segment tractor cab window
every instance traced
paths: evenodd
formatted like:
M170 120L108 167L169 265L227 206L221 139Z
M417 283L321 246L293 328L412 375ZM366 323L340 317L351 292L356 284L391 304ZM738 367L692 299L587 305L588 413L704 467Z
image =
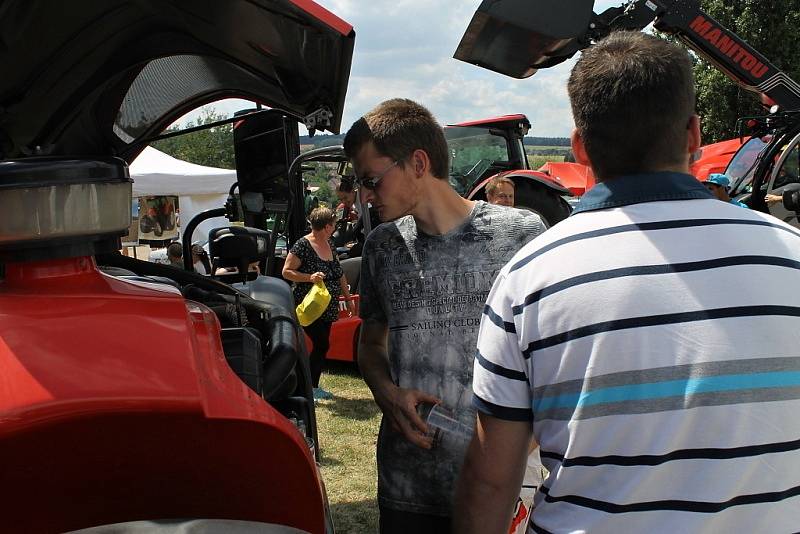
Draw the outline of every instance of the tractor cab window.
M508 166L508 146L507 141L504 137L490 133L486 128L455 127L445 128L445 133L451 158L450 175L450 183L462 195L493 166Z
M771 136L766 136L762 138L753 137L746 142L737 152L729 163L725 173L730 178L732 186L731 196L751 192L753 176L758 156L771 140Z
M785 191L797 188L800 183L800 136L797 136L784 148L779 156L778 162L773 171L765 191L766 194L779 200L771 202L767 200L768 209L770 214L794 226L798 225L797 212L786 208L780 199Z
M792 183L800 183L800 144L795 144L787 155L777 173L770 189L776 189Z

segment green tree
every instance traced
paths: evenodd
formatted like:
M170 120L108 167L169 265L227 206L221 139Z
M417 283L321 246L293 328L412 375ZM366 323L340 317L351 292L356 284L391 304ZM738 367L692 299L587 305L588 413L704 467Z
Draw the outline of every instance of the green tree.
M702 0L702 9L724 26L738 35L780 69L796 80L800 80L800 48L797 37L798 27L800 23L800 3L796 0ZM698 111L702 120L704 144L736 136L736 122L739 117L751 115L763 115L764 111L757 96L741 88L715 67L700 57L695 65L694 70L697 85Z
M235 161L233 143L233 131L231 123L153 142L153 147L179 159L201 165L229 169L235 168ZM205 125L227 118L218 113L212 108L202 108L200 117L196 121L192 121L182 128L174 127L167 129L165 133L176 132L186 128Z

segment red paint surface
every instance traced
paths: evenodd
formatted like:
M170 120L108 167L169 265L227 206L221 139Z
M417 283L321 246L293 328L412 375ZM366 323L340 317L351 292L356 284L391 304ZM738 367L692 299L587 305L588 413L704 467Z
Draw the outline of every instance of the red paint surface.
M326 355L326 359L351 362L356 361L358 339L358 335L362 321L358 316L359 304L359 295L351 295L351 299L354 303L355 307L355 313L351 316L346 309L342 310L342 304L347 300L343 297L339 297L340 305L339 319L332 325L329 339L330 343L329 349ZM305 339L308 352L311 352L313 345L310 339L306 334Z
M91 257L7 265L6 278L0 282L0 456L5 460L0 479L3 490L3 524L25 532L54 532L125 521L164 518L226 518L286 524L315 533L324 531L322 493L315 463L302 437L285 418L247 388L229 368L222 352L217 318L205 306L185 301L177 290L164 285L122 281L99 273Z
M560 178L552 176L544 172L535 170L519 169L521 170L506 171L490 176L478 183L465 198L472 199L477 197L479 193L483 191L490 181L496 177L507 177L513 180L517 178L523 178L528 177L533 179L551 183L557 186L566 187L562 182Z
M349 35L353 30L352 26L312 0L289 0L296 6L329 26L345 36Z
M581 196L588 190L595 185L595 177L590 167L578 163L566 162L548 162L539 168L539 171L543 172L556 179L560 185L567 188L576 196Z
M743 143L743 139L737 138L703 146L700 149L700 157L690 165L690 171L699 181L705 181L711 173L723 173L730 161Z
M506 115L478 120L465 122L456 124L449 126L467 127L491 125L500 122L514 121L527 120L527 117L523 114L512 114L510 115Z

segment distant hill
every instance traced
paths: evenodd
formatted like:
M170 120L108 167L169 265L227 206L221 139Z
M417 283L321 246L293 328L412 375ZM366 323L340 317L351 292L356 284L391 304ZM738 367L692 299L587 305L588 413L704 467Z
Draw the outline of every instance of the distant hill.
M524 144L530 146L547 146L570 147L570 139L566 137L542 137L526 136L524 139Z
M337 135L325 134L327 135L318 134L313 137L305 136L300 136L299 140L301 145L313 145L315 148L319 148L336 145L342 145L344 138L344 134Z
M315 149L334 145L342 145L344 138L344 134L336 135L324 135L320 134L313 137L305 136L300 136L300 145L313 145ZM526 136L524 140L524 144L530 146L537 146L570 147L570 139L565 137L542 137Z

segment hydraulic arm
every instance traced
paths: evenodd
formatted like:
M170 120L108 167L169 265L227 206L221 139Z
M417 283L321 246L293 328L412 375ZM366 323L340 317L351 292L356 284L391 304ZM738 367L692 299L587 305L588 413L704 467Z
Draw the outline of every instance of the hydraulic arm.
M456 58L517 78L528 77L538 70L562 62L615 30L640 30L652 23L659 31L674 35L721 70L742 87L752 92L764 94L785 110L800 110L800 85L776 67L734 33L724 27L701 10L698 0L632 0L619 7L610 8L599 14L592 13L592 0L540 0L533 2L522 0L484 0L474 16L455 54Z

